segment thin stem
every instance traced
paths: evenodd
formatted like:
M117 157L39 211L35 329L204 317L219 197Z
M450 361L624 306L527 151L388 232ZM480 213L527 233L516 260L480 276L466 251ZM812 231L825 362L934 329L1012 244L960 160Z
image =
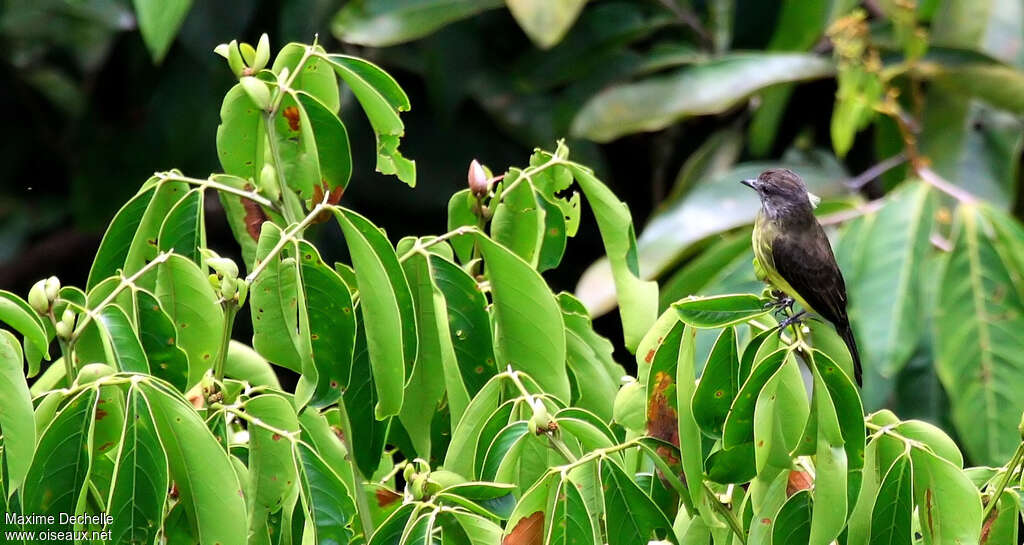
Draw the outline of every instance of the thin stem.
M282 250L286 244L294 241L294 237L308 226L319 214L323 210L332 206L322 203L318 203L309 214L293 227L282 232L281 237L279 241L245 278L246 283L251 285L254 280Z
M570 463L577 461L577 457L570 451L568 447L561 438L556 436L552 433L545 432L552 447L556 450Z
M930 185L963 203L972 203L978 200L970 193L956 186L945 179L929 167L920 166L916 169L918 176Z
M113 289L109 295L98 304L90 309L84 309L83 316L71 337L68 341L69 346L72 347L86 327L93 319L96 312L104 307L115 299L121 292L125 288L133 285L142 276L147 273L161 263L166 261L172 253L166 252L161 252L149 262L132 275L124 279Z
M267 133L267 140L269 144L271 155L271 160L277 175L277 181L280 188L282 200L282 205L281 212L287 222L292 223L296 220L295 212L290 205L286 197L285 192L290 191L286 183L283 165L277 143L277 138L276 127L274 123L276 106L269 111L264 113L264 126ZM286 93L279 92L279 97Z
M225 364L230 343L233 325L238 308L233 301L229 301L224 304L225 321L222 333L220 348L214 367L215 387L219 389L224 379Z
M1015 472L1016 468L1024 459L1024 441L1017 448L996 488L996 491L987 504L983 513L982 521L987 521L991 513L997 505L1002 494L1008 484L1011 477Z
M416 242L413 247L398 258L399 262L403 262L417 253L421 252L426 249L457 236L482 232L475 226L463 226L433 238L425 242Z
M196 178L178 175L167 172L155 174L163 181L177 181L200 187L213 189L220 192L232 194L251 200L262 206L269 208L275 211L279 211L278 206L272 201L255 192L236 188L213 180Z
M226 406L215 403L210 405L211 410L222 410L244 420L251 425L257 426L287 439L292 442L299 441L299 432L291 432L271 425L256 417L250 415L232 406Z
M866 203L856 208L848 210L844 210L823 216L819 219L819 223L824 226L839 224L866 215L870 214L882 208L884 204L884 199L878 199Z
M864 171L854 178L852 178L844 184L853 189L858 189L877 178L888 171L901 165L907 161L906 153L901 152L893 156L883 160Z

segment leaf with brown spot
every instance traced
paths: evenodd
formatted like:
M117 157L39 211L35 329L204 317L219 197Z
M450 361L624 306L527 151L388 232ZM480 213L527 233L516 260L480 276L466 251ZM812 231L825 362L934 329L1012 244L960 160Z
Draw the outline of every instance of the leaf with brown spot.
M282 112L282 116L287 120L290 130L294 131L298 131L300 127L300 112L296 106L287 106Z
M679 443L677 413L670 400L674 400L674 381L670 375L659 370L655 375L647 410L647 430L649 435L670 443L678 447Z
M514 528L502 541L502 545L543 545L544 515L544 511L537 511L530 515L519 520Z
M790 497L797 492L810 489L813 483L813 479L808 472L792 470L789 473L786 491L787 498Z
M384 508L401 499L401 495L389 489L383 488L377 488L374 492L378 507Z
M268 217L260 205L250 199L243 197L239 197L241 203L245 212L244 221L245 227L247 232L254 241L258 241L263 223L268 220ZM246 189L252 190L251 186L247 185Z

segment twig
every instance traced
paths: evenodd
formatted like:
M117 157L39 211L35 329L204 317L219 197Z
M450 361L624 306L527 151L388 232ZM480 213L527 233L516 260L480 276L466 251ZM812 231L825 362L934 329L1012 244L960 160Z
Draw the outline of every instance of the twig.
M919 166L916 170L920 178L937 189L951 196L962 203L973 203L977 201L976 197L970 193L956 186L941 176L929 167L923 166Z
M701 39L705 46L713 45L713 40L709 31L704 28L699 18L692 12L681 7L672 0L658 0L662 5L676 16L677 19L685 26L689 28Z
M819 223L824 226L839 224L856 218L862 216L870 214L882 208L884 201L883 199L878 199L866 203L856 208L841 211L826 215L819 219Z
M907 159L905 153L901 152L874 165L855 177L845 182L846 186L852 189L859 189L888 171L903 164Z

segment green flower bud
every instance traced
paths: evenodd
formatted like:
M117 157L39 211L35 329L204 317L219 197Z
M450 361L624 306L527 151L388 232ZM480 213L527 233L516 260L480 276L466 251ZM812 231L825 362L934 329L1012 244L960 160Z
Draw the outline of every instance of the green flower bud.
M239 278L235 280L236 284L236 295L237 305L240 306L244 304L246 299L249 285L244 279Z
M269 161L262 166L258 182L259 191L273 201L279 200L280 196L280 188L275 167Z
M207 259L207 265L219 275L224 277L237 278L239 272L237 266L234 261L228 258L214 257Z
M533 415L528 422L528 429L533 433L537 435L553 432L557 429L557 424L546 408L543 402L539 399L535 399L532 405Z
M269 60L270 52L270 46L268 34L263 33L260 38L257 45L254 60L251 66L254 70L259 71L266 67Z
M59 338L64 339L69 339L73 331L72 327L73 326L63 321L58 321L55 325L56 334Z
M220 277L216 274L209 274L208 280L211 286L215 291L220 289Z
M646 392L644 386L635 380L631 381L621 387L615 398L613 408L614 420L630 430L643 430L646 422Z
M244 76L239 80L243 87L246 93L254 103L258 107L263 110L267 110L269 108L271 101L270 91L266 83L252 76Z
M76 381L79 385L90 384L103 377L112 375L116 373L115 369L108 365L103 363L92 363L82 367L78 373Z
M58 296L61 285L59 280L56 276L52 276L45 280L45 296L51 304Z
M68 308L63 311L60 321L72 324L74 323L76 316L75 312Z
M40 314L46 314L50 307L50 302L46 295L45 280L39 280L30 290L28 296L28 301L31 307Z
M228 57L228 63L230 68L236 77L242 77L246 68L239 50L238 45L236 40L232 40L228 45L227 49Z
M223 299L227 301L234 301L237 292L236 287L235 278L230 278L226 276L222 278L219 291Z
M412 478L415 473L415 469L414 465L410 463L406 465L403 471L403 477L406 482L411 482Z

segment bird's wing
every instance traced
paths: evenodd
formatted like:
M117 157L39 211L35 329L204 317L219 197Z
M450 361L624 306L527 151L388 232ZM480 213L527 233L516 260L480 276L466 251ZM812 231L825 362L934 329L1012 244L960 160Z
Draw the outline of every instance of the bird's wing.
M848 322L846 309L847 299L845 284L828 240L820 225L816 224L799 234L790 233L776 236L772 244L772 255L776 270L812 308L810 310L833 323L844 323Z

